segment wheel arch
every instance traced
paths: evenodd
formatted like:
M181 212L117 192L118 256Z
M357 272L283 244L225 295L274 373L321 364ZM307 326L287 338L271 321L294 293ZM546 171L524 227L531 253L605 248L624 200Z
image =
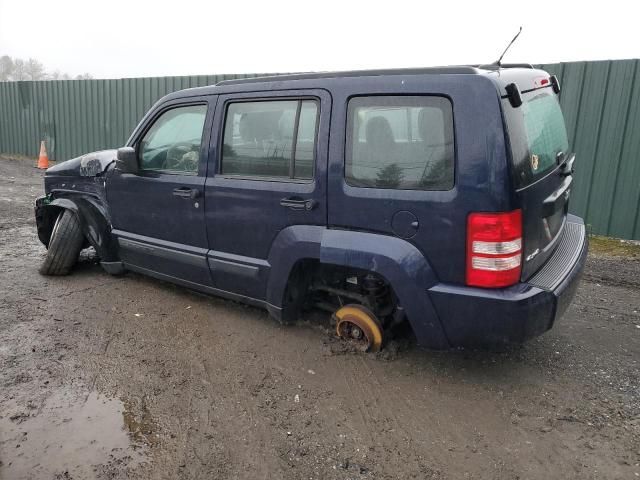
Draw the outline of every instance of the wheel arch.
M55 220L63 210L70 210L77 215L82 233L90 245L94 247L98 255L103 262L113 262L119 260L118 256L117 243L111 234L111 228L107 210L98 200L89 197L72 196L56 198L47 203L39 200L36 204L36 221L39 240L48 247Z
M405 240L395 237L372 233L328 228L320 226L292 226L282 230L273 242L269 257L271 269L267 283L266 295L267 303L281 308L289 279L297 264L302 261L316 261L323 264L354 268L373 272L384 278L392 288L406 312L409 322L420 345L429 348L443 349L450 346L436 312L428 295L428 289L437 283L437 278L428 261L417 248Z

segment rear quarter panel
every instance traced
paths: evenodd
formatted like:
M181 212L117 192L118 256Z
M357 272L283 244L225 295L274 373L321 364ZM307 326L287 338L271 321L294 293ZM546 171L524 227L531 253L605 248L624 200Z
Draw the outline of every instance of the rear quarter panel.
M509 211L513 203L511 182L507 164L504 129L499 95L494 81L482 75L450 75L396 76L352 78L343 79L332 91L334 102L331 133L329 162L328 219L329 226L382 233L392 236L391 219L396 212L405 210L415 214L419 221L419 227L414 237L407 240L427 258L440 280L452 283L465 283L465 243L467 214L473 211ZM348 99L363 95L437 95L449 98L453 109L455 154L455 185L448 191L395 190L391 189L351 187L344 181L344 171Z

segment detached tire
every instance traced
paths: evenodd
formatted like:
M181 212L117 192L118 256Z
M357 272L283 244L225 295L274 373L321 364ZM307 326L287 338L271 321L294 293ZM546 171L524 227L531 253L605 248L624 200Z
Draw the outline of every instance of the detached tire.
M84 240L80 227L79 221L76 214L66 209L58 216L54 225L48 247L47 255L39 270L42 275L67 275L78 259Z

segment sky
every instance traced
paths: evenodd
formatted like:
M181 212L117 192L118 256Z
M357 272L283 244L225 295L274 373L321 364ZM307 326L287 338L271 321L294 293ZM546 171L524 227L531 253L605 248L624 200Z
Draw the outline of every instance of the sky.
M640 39L636 1L512 1L405 0L365 1L335 0L297 1L282 0L168 1L111 0L99 2L88 0L0 0L0 55L39 59L49 71L57 70L74 75L88 72L95 78L115 78L148 76L343 70L487 63L495 61L521 25L523 33L504 58L505 62L549 63L564 61L631 58L640 58Z

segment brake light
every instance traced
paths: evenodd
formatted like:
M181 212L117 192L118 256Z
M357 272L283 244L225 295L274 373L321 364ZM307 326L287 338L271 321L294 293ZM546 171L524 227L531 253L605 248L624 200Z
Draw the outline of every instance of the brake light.
M543 77L539 77L534 79L534 87L538 88L549 84L550 80L549 78Z
M489 288L504 287L518 283L521 273L522 245L522 215L520 209L511 212L499 213L472 213L468 216L467 227L467 254L466 281L467 285Z

